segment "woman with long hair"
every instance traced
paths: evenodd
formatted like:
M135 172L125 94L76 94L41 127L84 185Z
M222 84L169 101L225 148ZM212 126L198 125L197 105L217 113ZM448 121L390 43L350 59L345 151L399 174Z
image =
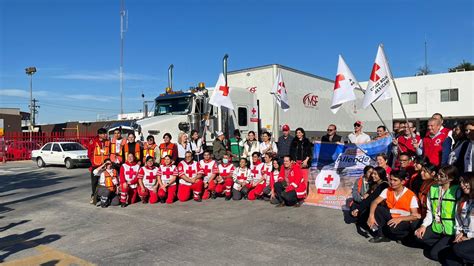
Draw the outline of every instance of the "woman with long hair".
M183 132L181 132L178 136L178 162L177 160L178 163L184 160L186 152L192 152L191 147L191 145L188 139L188 134Z
M306 137L304 128L297 128L295 131L296 137L294 138L290 147L290 155L292 159L304 169L309 168L311 164L312 150L312 145L310 141Z

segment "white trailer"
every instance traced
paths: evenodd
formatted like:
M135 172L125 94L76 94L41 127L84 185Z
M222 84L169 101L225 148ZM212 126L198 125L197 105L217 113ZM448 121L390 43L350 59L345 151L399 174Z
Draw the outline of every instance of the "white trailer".
M339 134L346 135L353 131L353 123L358 120L363 121L365 132L375 132L377 126L382 125L372 108L362 109L363 92L356 91L357 102L344 104L337 114L333 114L330 109L334 85L334 81L281 65L274 64L228 72L228 82L231 86L247 88L251 94L253 91L259 101L261 124L263 128L273 133L276 140L282 125L288 124L293 131L298 127L304 128L308 136L321 136L326 133L327 126L335 123ZM275 103L274 97L270 93L278 71L281 71L288 94L290 109L284 113ZM391 99L374 104L387 126L392 127L392 108Z

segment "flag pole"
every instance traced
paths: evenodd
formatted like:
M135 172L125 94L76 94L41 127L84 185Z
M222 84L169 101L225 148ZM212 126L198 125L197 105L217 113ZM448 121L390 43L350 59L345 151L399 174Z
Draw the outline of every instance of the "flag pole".
M392 74L390 67L385 66L388 70L390 75L390 78L393 83L397 96L399 102L405 119L407 126L408 127L409 127L409 123L404 106L401 99L397 86ZM384 56L386 60L387 65L388 63L388 59L385 53L383 44L380 44ZM410 131L412 140L415 140L414 136L413 138L413 133L411 129L409 129Z
M228 87L227 71L228 59L228 54L225 54L223 58L223 73L225 81L225 86ZM230 139L229 124L229 110L226 110L225 113L225 118L224 127L225 127L223 131L225 135L227 132L227 135ZM222 111L222 107L221 105L221 109Z

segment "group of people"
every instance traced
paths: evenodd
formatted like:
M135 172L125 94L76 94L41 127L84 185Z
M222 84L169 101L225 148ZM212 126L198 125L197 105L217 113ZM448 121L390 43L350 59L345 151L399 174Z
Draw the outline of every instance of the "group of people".
M427 256L446 265L474 264L474 185L473 164L474 122L467 123L456 132L443 126L443 116L437 112L428 121L428 131L424 137L417 134L413 122L399 123L393 127L395 134L389 154L378 154L375 166L366 166L361 177L355 182L352 191L352 199L349 205L351 215L355 221L358 232L368 238L371 243L389 242L393 240L412 244L416 243L425 248Z
M227 200L256 199L267 200L278 206L300 206L306 195L307 188L306 181L310 158L310 153L304 150L304 143L309 142L305 137L303 129L298 129L296 137L285 147L270 141L271 135L265 131L261 144L255 140L255 132L249 132L247 140L230 140L237 143L238 148L235 155L225 144L222 132L217 133L212 152L204 147L204 141L193 130L190 143L187 134L181 133L178 138L178 143L171 143L172 136L168 133L163 135L163 141L160 145L156 144L153 136L148 136L146 142L142 144L136 141L134 133L129 133L126 139L122 139L120 129L115 130L113 138L108 141L107 130L100 128L97 137L90 141L88 152L91 163L91 203L104 208L119 205L123 207L138 202L153 204L158 202L170 204L178 200L182 202L192 199L199 201L223 197ZM278 149L284 151L298 153L295 158L288 154L279 156ZM282 138L289 138L288 129ZM221 152L222 147L226 152ZM236 137L240 132L236 131Z

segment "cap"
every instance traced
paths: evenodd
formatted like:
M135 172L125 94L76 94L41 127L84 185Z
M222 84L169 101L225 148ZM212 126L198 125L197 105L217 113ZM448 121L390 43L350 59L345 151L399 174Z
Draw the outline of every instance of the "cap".
M216 134L218 138L220 136L225 134L221 131L217 131Z
M282 126L282 131L290 131L290 127L286 124Z
M106 134L107 132L108 131L104 128L99 128L97 131L98 134Z

